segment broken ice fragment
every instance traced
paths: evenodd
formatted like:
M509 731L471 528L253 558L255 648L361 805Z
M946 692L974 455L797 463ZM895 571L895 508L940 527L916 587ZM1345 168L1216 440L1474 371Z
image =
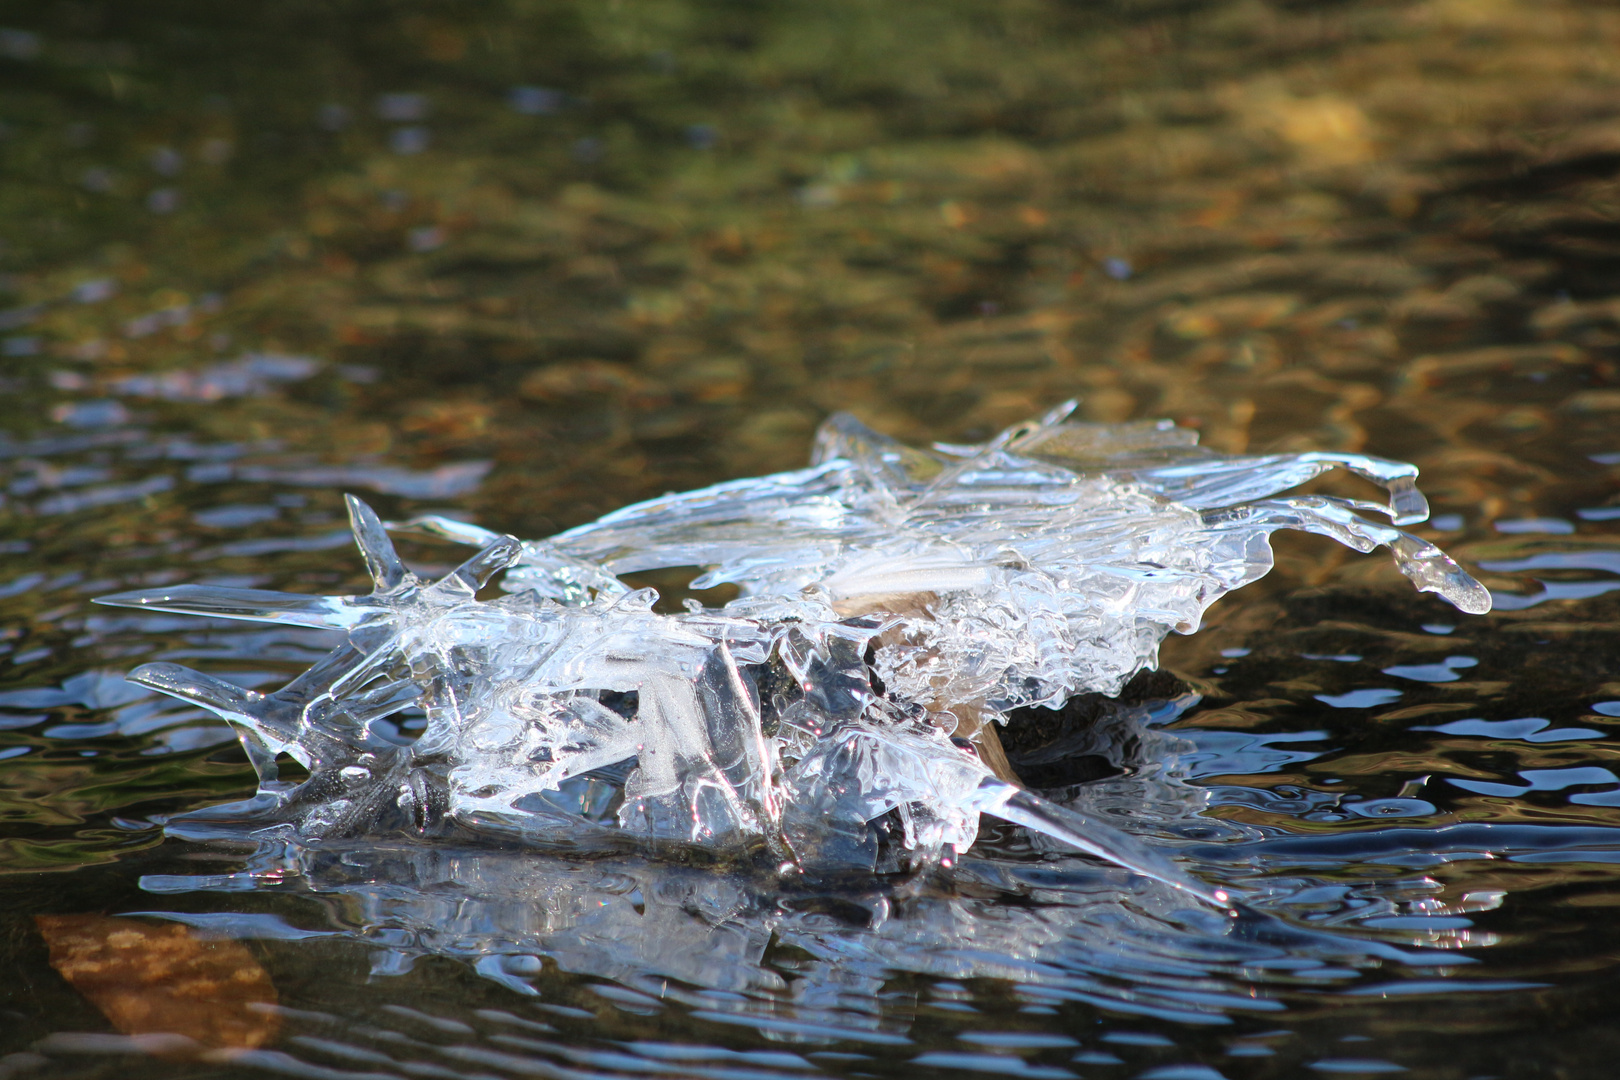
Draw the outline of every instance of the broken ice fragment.
M215 711L235 727L262 781L256 799L179 818L170 828L198 831L288 825L308 841L382 831L503 833L537 845L610 845L617 838L761 856L782 867L892 871L949 859L975 842L981 814L1002 818L1217 904L1229 900L1135 838L1024 789L994 734L1014 707L1059 706L1081 692L1113 693L1155 658L1166 633L1195 631L1209 603L1270 570L1269 534L1281 527L1319 533L1364 552L1385 545L1413 583L1472 613L1489 610L1489 594L1432 544L1361 515L1372 510L1401 525L1427 516L1412 466L1357 454L1219 455L1170 422L1099 425L1067 422L1069 405L973 446L905 447L840 414L821 427L811 468L644 501L543 541L525 542L433 516L397 525L478 547L477 553L437 583L408 571L372 510L350 496L351 526L376 588L368 596L314 597L190 585L115 595L102 603L342 629L349 640L286 689L262 696L165 663L138 668L132 679ZM723 608L658 614L653 590L631 590L619 574L698 565L695 590L731 582L742 594ZM1388 503L1281 493L1338 466L1385 487ZM373 725L409 707L426 713L425 732L409 746ZM279 755L302 761L311 775L297 786L279 780ZM504 597L479 601L477 591L502 568Z

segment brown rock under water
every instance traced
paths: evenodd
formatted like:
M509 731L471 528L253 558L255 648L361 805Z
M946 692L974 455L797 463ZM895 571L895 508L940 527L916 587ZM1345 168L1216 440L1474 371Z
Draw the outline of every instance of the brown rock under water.
M69 984L99 1009L119 1032L128 1035L169 1034L184 1036L209 1049L255 1048L272 1040L280 1027L274 1008L279 998L267 972L243 945L234 941L202 938L183 924L155 924L128 918L83 914L35 916L35 922L48 947L51 965Z

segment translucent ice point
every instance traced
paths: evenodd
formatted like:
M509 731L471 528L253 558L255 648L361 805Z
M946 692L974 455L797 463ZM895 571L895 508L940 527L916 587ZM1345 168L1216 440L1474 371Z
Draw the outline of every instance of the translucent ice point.
M1357 454L1225 455L1197 447L1195 434L1168 422L1101 425L1067 422L1071 404L979 445L907 448L840 414L822 425L811 468L649 500L543 541L526 542L433 516L398 525L478 547L463 565L438 582L422 581L404 567L375 513L350 496L351 525L376 587L368 596L316 597L195 585L122 593L101 603L337 629L348 641L283 690L263 696L170 664L146 664L131 679L210 709L234 725L262 781L255 799L178 818L174 831L290 826L307 841L384 832L493 832L538 845L597 845L632 840L766 858L780 868L885 872L948 861L975 842L981 813L1004 819L1219 905L1229 901L1140 840L1025 790L1007 762L994 731L1015 707L1058 706L1080 692L1115 694L1134 673L1153 664L1165 633L1194 631L1211 602L1271 569L1270 533L1282 527L1323 534L1364 552L1385 545L1409 579L1471 613L1489 610L1489 593L1432 544L1362 516L1371 510L1403 525L1427 516L1412 466ZM619 574L693 565L705 568L693 588L733 583L741 596L723 608L656 613L656 592L629 588ZM1388 504L1281 493L1338 466L1383 486ZM407 709L426 713L424 734L408 745L378 721ZM286 753L310 770L302 784L281 782L276 759ZM476 591L503 568L503 597L480 601Z

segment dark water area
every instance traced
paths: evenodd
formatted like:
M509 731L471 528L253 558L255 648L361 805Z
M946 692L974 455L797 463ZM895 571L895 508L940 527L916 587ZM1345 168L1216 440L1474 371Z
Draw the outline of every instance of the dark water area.
M1607 4L1496 0L1286 2L499 2L203 4L0 3L0 941L0 1077L1072 1076L1199 1080L1306 1076L1579 1077L1611 1074L1620 940L1620 677L1612 673L1620 603L1620 13ZM330 646L320 634L91 607L91 596L186 581L324 594L369 589L342 518L346 490L393 518L433 511L536 538L658 493L802 465L815 424L841 408L908 442L976 440L1075 395L1089 420L1171 417L1222 451L1358 450L1417 463L1436 515L1422 527L1493 589L1496 611L1472 618L1412 592L1389 566L1314 537L1283 539L1272 576L1218 603L1202 632L1165 643L1163 675L1094 710L1096 780L1068 792L1075 805L1118 817L1251 902L1236 920L1007 828L995 828L948 874L788 885L732 870L632 856L571 860L494 846L217 844L163 835L165 816L251 794L254 774L223 723L121 679L137 663L173 659L251 688L282 683ZM447 571L460 555L426 542L401 549L422 573Z

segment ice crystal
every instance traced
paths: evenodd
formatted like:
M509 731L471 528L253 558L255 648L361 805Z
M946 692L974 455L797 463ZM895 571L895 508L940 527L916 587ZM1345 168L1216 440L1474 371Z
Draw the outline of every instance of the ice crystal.
M186 585L106 597L109 604L345 630L347 642L285 688L264 696L170 664L146 664L132 679L211 709L234 725L262 781L255 800L189 815L193 831L210 822L289 827L307 841L392 831L504 833L534 844L612 844L616 837L765 858L781 868L893 870L950 860L975 842L981 813L996 816L1216 902L1226 900L1130 835L1025 790L1002 754L994 729L1020 706L1057 707L1080 692L1112 693L1154 660L1167 632L1193 633L1211 602L1271 568L1270 533L1282 527L1320 533L1364 552L1385 545L1413 583L1472 613L1489 610L1489 594L1431 543L1361 516L1374 510L1403 525L1427 517L1412 466L1357 454L1222 455L1196 446L1196 434L1163 421L1101 426L1066 421L1069 406L977 445L910 449L840 414L822 426L811 468L647 500L543 541L526 542L434 516L398 526L478 546L476 555L438 582L423 582L401 563L377 515L350 496L351 525L376 587L367 596L321 597ZM655 612L656 593L621 581L632 571L702 566L695 590L730 582L741 594L723 607ZM1338 466L1385 487L1389 504L1281 493ZM426 714L424 733L408 744L383 719L412 708ZM303 783L281 781L276 758L285 753L310 770ZM476 592L501 569L504 596L480 601Z

